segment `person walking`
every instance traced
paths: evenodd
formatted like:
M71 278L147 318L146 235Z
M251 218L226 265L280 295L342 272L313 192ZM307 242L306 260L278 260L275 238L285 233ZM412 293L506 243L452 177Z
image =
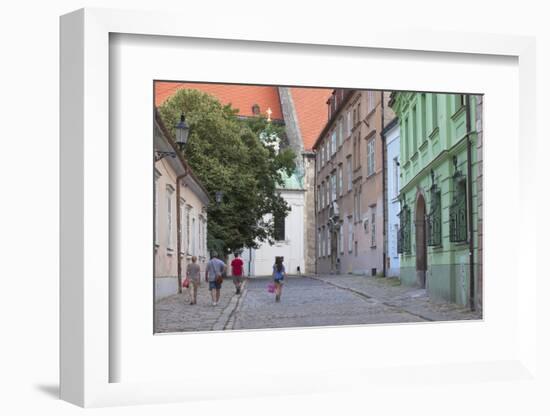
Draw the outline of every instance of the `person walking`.
M211 293L212 301L212 305L215 306L218 304L220 296L220 292L223 280L223 274L225 273L226 267L225 263L217 257L217 253L213 252L211 255L211 258L207 264L205 278L209 285L209 289Z
M192 255L192 262L187 265L186 275L189 281L190 288L191 298L190 304L192 305L196 304L198 287L200 286L200 267L197 263L197 257Z
M236 290L236 294L240 294L243 281L243 264L244 266L243 260L239 257L239 253L234 254L235 258L231 262L231 267L232 271L233 281Z
M275 263L273 267L273 278L275 286L275 301L280 302L283 284L286 273L285 268L283 264L283 256L276 256Z

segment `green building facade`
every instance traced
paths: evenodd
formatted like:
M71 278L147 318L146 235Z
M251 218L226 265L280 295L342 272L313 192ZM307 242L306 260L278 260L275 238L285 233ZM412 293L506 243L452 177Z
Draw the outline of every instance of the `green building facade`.
M481 116L476 112L478 97L469 95L397 92L392 95L390 104L399 119L400 129L400 228L398 232L398 251L400 255L400 277L403 284L424 286L431 298L478 307L478 245L480 241L478 233L478 212L480 205L478 198L478 181L481 177L480 155L477 151L476 119Z

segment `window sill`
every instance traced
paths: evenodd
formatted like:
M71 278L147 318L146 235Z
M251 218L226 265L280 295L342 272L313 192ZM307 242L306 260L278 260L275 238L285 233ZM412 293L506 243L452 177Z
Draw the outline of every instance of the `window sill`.
M369 174L368 173L365 179L367 180L371 178L372 177L376 176L377 172L375 172L377 171L373 172Z
M462 105L460 107L455 113L451 115L451 119L454 121L456 121L465 111L465 107L466 106Z
M174 251L174 249L172 248L166 248L166 253L168 256L172 256Z
M368 112L365 118L369 118L374 114L376 110L376 106L372 108L373 109L368 110Z
M439 132L439 128L437 125L429 135L428 134L429 139L433 140L435 137Z

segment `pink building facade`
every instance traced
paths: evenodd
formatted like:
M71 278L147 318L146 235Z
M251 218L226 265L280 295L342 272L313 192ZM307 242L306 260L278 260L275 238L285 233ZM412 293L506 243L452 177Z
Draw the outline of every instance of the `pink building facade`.
M157 113L154 128L154 148L155 152L154 175L154 224L153 228L154 238L154 287L156 300L178 293L182 280L185 276L186 267L191 261L192 256L196 256L203 273L208 259L207 244L207 209L209 201L207 192L195 176L175 146Z
M329 120L313 147L316 153L316 173L315 178L316 194L317 274L337 273L346 274L384 275L386 260L384 217L384 144L381 137L381 132L385 117L392 117L391 111L387 106L389 94L381 91L336 89L327 103L329 108Z

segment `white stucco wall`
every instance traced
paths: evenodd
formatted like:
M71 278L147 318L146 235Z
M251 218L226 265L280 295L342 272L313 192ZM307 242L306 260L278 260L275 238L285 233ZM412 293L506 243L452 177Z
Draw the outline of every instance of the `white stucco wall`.
M387 160L386 173L388 190L387 195L388 218L387 227L388 255L390 262L389 268L386 272L387 276L399 276L399 256L397 252L397 230L399 227L399 220L398 215L400 208L398 199L399 181L399 166L397 166L397 178L395 172L395 164L394 159L399 160L399 149L400 145L399 134L399 126L398 124L386 133L387 152Z
M264 276L272 274L272 268L276 256L283 256L286 270L288 274L296 274L298 266L303 274L304 270L304 252L305 248L304 243L304 208L305 202L304 191L281 191L281 195L290 206L291 210L288 214L285 220L285 241L277 241L273 246L266 243L262 244L258 249L252 250L252 255L250 273L253 276ZM249 250L245 249L241 255L246 267L249 259Z

